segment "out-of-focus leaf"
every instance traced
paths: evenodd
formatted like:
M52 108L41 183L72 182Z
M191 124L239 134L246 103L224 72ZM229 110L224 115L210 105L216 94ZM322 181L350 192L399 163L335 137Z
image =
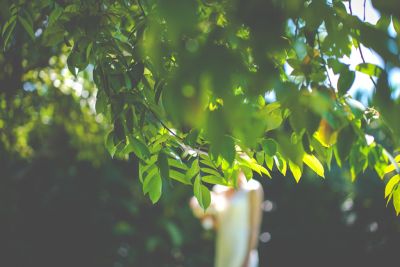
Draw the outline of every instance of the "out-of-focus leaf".
M350 89L354 82L355 78L355 72L351 71L346 68L341 71L337 86L338 87L338 91L340 95L344 95Z
M35 36L32 24L25 18L21 16L18 16L18 19L21 24L32 40L36 39L35 38Z
M383 70L379 66L369 63L362 63L356 66L356 70L363 73L371 76L378 77L380 76Z
M2 33L3 45L4 49L6 49L9 43L11 37L14 31L16 24L16 16L14 16L10 18L3 27L2 29Z
M345 162L347 160L351 150L354 140L355 142L356 136L353 129L349 126L341 130L338 135L337 150L341 162Z
M398 18L392 17L392 20L394 28L398 35L400 35L400 20Z

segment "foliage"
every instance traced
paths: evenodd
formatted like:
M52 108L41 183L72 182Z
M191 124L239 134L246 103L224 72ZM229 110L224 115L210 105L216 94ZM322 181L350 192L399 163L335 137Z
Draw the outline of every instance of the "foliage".
M95 108L111 125L105 144L111 156L125 159L132 152L140 159L139 173L144 192L154 202L158 201L165 186L170 179L193 186L195 195L205 209L209 202L207 183L236 186L236 175L241 169L249 179L256 173L268 176L274 167L284 174L290 169L297 182L301 178L305 165L322 177L334 158L339 166L348 160L352 181L368 168L374 169L384 179L386 165L394 166L393 172L399 172L398 164L387 150L395 150L400 147L400 128L397 117L400 113L399 98L395 99L387 77L390 71L399 66L400 37L390 35L388 29L391 24L399 34L399 15L396 0L373 1L374 6L381 12L381 18L376 25L365 22L352 14L351 1L299 0L268 1L254 0L217 1L199 0L155 0L119 1L103 0L25 1L21 0L11 5L1 30L4 53L1 59L5 66L14 60L15 53L19 55L19 78L30 69L37 70L35 55L29 52L43 50L50 56L62 57L68 48L67 67L77 79L90 80L87 76L92 76L97 89ZM347 94L354 81L355 71L369 75L376 88L368 108ZM25 108L30 103L14 103L17 92L22 86L9 83L1 96L1 123L16 131L10 111L16 106ZM354 50L358 50L362 57L364 48L372 49L381 56L385 64L384 69L364 61L353 70L340 61ZM388 183L386 195L393 198L396 211L400 212L400 189L398 177L395 173ZM371 140L371 134L386 136L385 145ZM11 135L2 134L1 139L12 149ZM338 85L332 84L329 70L339 75ZM277 98L273 101L267 101L265 96L273 93ZM4 75L15 74L15 68ZM29 80L29 75L21 80Z

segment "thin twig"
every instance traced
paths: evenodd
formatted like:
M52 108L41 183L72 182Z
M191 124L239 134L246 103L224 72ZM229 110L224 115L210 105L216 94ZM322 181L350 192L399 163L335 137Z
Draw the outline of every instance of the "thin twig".
M166 125L157 115L151 108L147 107L146 108L149 112L150 110L150 112L159 123L169 132L174 136L181 140L181 141L185 141L184 140L183 138L179 136Z
M364 0L363 9L363 19L365 22L366 18L366 0Z
M139 7L141 10L144 16L146 16L146 14L143 7L141 3L141 0L137 0Z
M349 0L349 7L350 15L353 15L352 6L352 2L353 1Z
M362 61L364 64L366 63L362 48L361 43L357 40L356 39L358 47L358 48ZM364 11L363 9L364 15L363 20L365 23L366 17L366 0L364 0L364 6L363 4ZM375 88L375 90L377 89L377 85L375 81L370 74L369 77L373 84ZM349 2L350 4L352 3L350 2Z
M183 138L179 136L166 125L157 115L153 110L148 107L146 107L146 108L163 127L171 134L180 140L179 144L184 151L191 150L195 151L198 154L208 155L208 153L207 152L197 148L195 148L184 143L184 139Z

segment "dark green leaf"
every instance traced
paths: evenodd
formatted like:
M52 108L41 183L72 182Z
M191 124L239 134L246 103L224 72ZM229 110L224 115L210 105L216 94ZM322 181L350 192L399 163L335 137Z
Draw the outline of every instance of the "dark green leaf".
M271 139L267 139L262 141L262 145L263 149L266 154L267 155L271 157L275 155L277 151L277 144L275 140Z
M162 150L161 150L158 155L157 165L159 169L161 177L166 180L169 179L169 170L168 157L166 153Z
M342 95L346 94L353 84L355 79L355 72L351 71L346 68L341 71L337 86L339 94Z
M36 39L35 38L35 36L32 24L25 18L21 16L18 16L18 19L21 24L32 40Z
M345 162L348 158L354 141L356 140L356 136L351 126L347 126L340 131L338 135L337 146L337 151L341 162Z
M129 136L128 139L129 143L128 141L127 147L125 152L127 153L134 152L137 157L143 160L145 160L149 158L150 156L150 152L147 146L141 141L137 138L133 136Z

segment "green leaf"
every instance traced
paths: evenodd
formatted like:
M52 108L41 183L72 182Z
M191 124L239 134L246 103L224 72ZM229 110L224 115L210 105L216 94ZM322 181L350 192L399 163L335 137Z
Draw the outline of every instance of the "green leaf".
M178 171L170 169L169 172L169 178L173 179L179 182L187 185L191 185L191 179L188 179L188 176Z
M55 23L63 12L63 8L62 8L58 5L56 5L54 9L50 14L48 20L48 26L50 26Z
M167 179L169 179L169 170L168 157L166 153L162 150L161 150L158 155L157 164L158 167L160 172L161 177L166 180Z
M260 175L264 174L270 178L271 178L271 176L267 169L262 166L263 165L258 164L256 160L245 155L238 158L238 160L241 164L241 166L243 166L247 167L256 172Z
M16 23L17 16L11 16L9 20L7 20L7 21L4 25L2 29L2 36L4 39L5 33L10 27L14 28L15 27L15 23ZM14 26L12 27L12 24L14 24Z
M144 179L144 178L149 175L151 174L152 175L155 170L157 172L158 170L155 165L156 160L157 162L157 158L158 157L154 156L150 160L146 162L144 161L139 161L139 179L142 184Z
M213 143L211 147L212 154L216 157L219 155L223 158L231 165L233 164L235 157L236 153L235 148L235 144L233 138L229 136L225 135L224 135L218 143Z
M356 66L356 70L360 72L368 75L371 76L379 77L381 74L383 70L379 66L369 63L362 63Z
M376 28L383 30L383 31L387 31L390 24L390 17L383 15L382 15L376 24Z
M211 184L217 184L227 186L228 184L224 178L220 176L208 175L204 176L202 176L202 181Z
M267 140L262 140L261 144L262 144L263 149L266 154L267 155L271 157L272 157L276 154L277 150L277 144L275 140L271 139L265 139Z
M26 19L24 17L20 16L18 16L18 19L21 24L32 40L36 39L35 38L35 36L32 24Z
M14 31L16 24L16 17L12 17L6 24L3 28L2 32L3 44L4 49L6 49L8 45L10 38Z
M150 152L147 146L141 141L137 138L133 136L129 136L128 139L129 142L128 142L125 153L129 153L134 152L137 157L143 160L145 160L149 158L150 156Z
M337 146L337 152L340 159L340 162L344 162L348 159L353 143L356 138L354 131L351 126L347 126L340 131L338 135Z
M112 131L110 131L106 137L105 142L105 144L106 148L111 156L112 158L114 155L116 150L115 145L113 140L114 138L114 132Z
M400 213L400 188L399 185L393 193L393 201L394 207L396 211L396 214L399 215Z
M150 199L154 205L159 199L160 199L162 191L162 181L161 177L158 172L156 172L152 175L148 175L145 179L143 183L143 190L144 194L149 194Z
M315 172L315 173L323 178L325 178L324 173L324 168L320 161L313 155L312 155L305 153L303 157L303 162Z
M287 168L287 163L280 153L277 153L276 156L273 157L275 164L277 168L282 175L286 176Z
M180 160L178 160L174 158L168 158L168 163L170 167L172 167L185 171L189 170L188 169L188 167Z
M271 170L272 170L274 162L274 156L270 157L272 156L265 155L265 163L268 169Z
M201 168L201 171L208 174L216 176L221 176L219 172L213 169L209 168Z
M190 169L189 167L189 169L186 173L186 179L190 181L194 176L198 175L199 171L200 171L199 162L197 158L192 162Z
M256 159L259 164L262 165L264 164L265 154L263 151L258 151L260 152L256 152Z
M211 196L210 192L207 187L202 184L201 181L200 175L197 175L196 179L195 180L193 190L194 188L194 194L201 208L203 208L203 210L206 210L209 206L211 202Z
M106 111L107 103L107 97L104 91L100 89L98 89L96 97L96 101L95 106L96 113L103 113L103 115Z
M164 87L164 82L159 80L159 81L156 82L154 86L155 95L155 99L154 99L156 104L158 104L161 96L162 91Z
M389 164L391 165L386 166L384 170L384 173L387 174L397 169L396 168L393 164Z
M390 178L389 182L386 184L385 189L385 198L386 198L391 194L394 187L396 185L400 182L400 175L398 174Z
M196 146L197 139L199 135L199 131L195 129L192 129L189 134L185 137L185 144L188 144L190 146Z
M342 95L346 94L353 84L355 79L355 72L348 70L350 69L345 68L341 71L337 86L339 94Z
M67 64L68 68L73 75L76 76L77 74L76 69L78 69L78 72L84 70L88 65L87 53L87 49L89 44L87 40L85 39L81 39L80 41L76 41L72 50L69 55L67 59ZM110 84L113 85L117 82L110 79Z
M289 161L289 168L291 171L297 183L300 181L302 174L302 168L303 167L299 166L291 161Z

